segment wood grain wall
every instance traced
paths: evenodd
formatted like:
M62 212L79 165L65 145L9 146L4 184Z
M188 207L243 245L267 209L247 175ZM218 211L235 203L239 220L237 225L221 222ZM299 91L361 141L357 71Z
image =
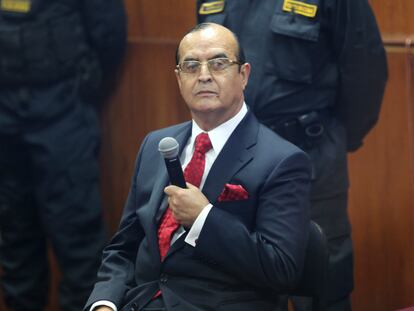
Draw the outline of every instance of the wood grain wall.
M385 34L404 34L402 35L412 34L414 31L414 20L412 17L414 10L414 1L410 0L369 0L377 18L381 31Z
M411 48L398 48L388 48L388 56L390 77L378 125L369 135L363 148L349 157L351 183L350 196L350 211L355 252L355 290L353 296L354 311L374 310L379 311L388 311L407 306L414 305L414 223L413 142L413 119L412 74L413 56Z
M414 30L414 0L370 0L386 42L390 76L383 107L378 125L369 135L363 148L357 152L349 155L351 180L350 205L355 252L355 290L353 296L354 311L390 311L414 304L414 188L414 177L413 68L414 64L413 49L404 45ZM178 92L174 75L174 55L177 43L182 36L195 22L194 0L125 0L129 18L128 52L113 94L105 105L102 112L101 186L106 220L112 234L116 229L129 186L136 153L143 138L148 131L186 120L188 114ZM50 304L48 311L58 311L56 288L59 275L55 266L54 270ZM0 310L7 310L0 303Z
M363 148L349 157L351 183L350 196L350 214L353 227L353 236L355 252L355 289L353 295L353 303L354 311L362 311L366 310L385 311L393 310L414 305L414 153L414 99L413 95L414 79L414 50L412 46L414 30L414 19L410 16L414 10L414 0L371 0L382 34L386 46L389 65L389 80L378 125L369 135Z

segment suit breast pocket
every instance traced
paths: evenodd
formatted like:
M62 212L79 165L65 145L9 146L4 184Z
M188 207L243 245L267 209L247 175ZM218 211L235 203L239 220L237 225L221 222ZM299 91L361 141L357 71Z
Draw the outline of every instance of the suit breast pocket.
M320 30L320 22L315 18L310 18L302 16L298 14L283 12L276 12L273 16L269 25L272 39L268 57L269 57L271 66L270 70L276 73L277 77L281 79L294 82L311 83L315 72L319 48L318 42Z

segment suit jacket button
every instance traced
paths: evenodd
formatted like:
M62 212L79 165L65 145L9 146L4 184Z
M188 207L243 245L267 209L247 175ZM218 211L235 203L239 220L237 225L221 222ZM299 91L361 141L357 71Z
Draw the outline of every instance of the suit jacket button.
M166 283L168 280L168 275L166 274L161 274L160 278L160 282L162 283Z

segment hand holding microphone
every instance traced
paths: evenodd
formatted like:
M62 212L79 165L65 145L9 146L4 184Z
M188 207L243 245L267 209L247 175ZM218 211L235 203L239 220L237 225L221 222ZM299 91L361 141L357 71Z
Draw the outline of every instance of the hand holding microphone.
M164 137L159 143L158 149L164 158L170 181L172 185L165 188L165 192L169 198L169 205L177 222L181 224L185 227L191 227L193 223L203 209L209 202L202 192L197 187L190 184L187 186L184 176L179 157L179 144L173 137ZM179 188L173 186L178 186Z

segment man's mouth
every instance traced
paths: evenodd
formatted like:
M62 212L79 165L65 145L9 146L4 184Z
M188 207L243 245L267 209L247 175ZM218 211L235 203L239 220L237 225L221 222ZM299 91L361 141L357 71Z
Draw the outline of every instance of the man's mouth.
M216 96L217 94L216 92L207 90L203 90L196 92L196 95L199 96Z

